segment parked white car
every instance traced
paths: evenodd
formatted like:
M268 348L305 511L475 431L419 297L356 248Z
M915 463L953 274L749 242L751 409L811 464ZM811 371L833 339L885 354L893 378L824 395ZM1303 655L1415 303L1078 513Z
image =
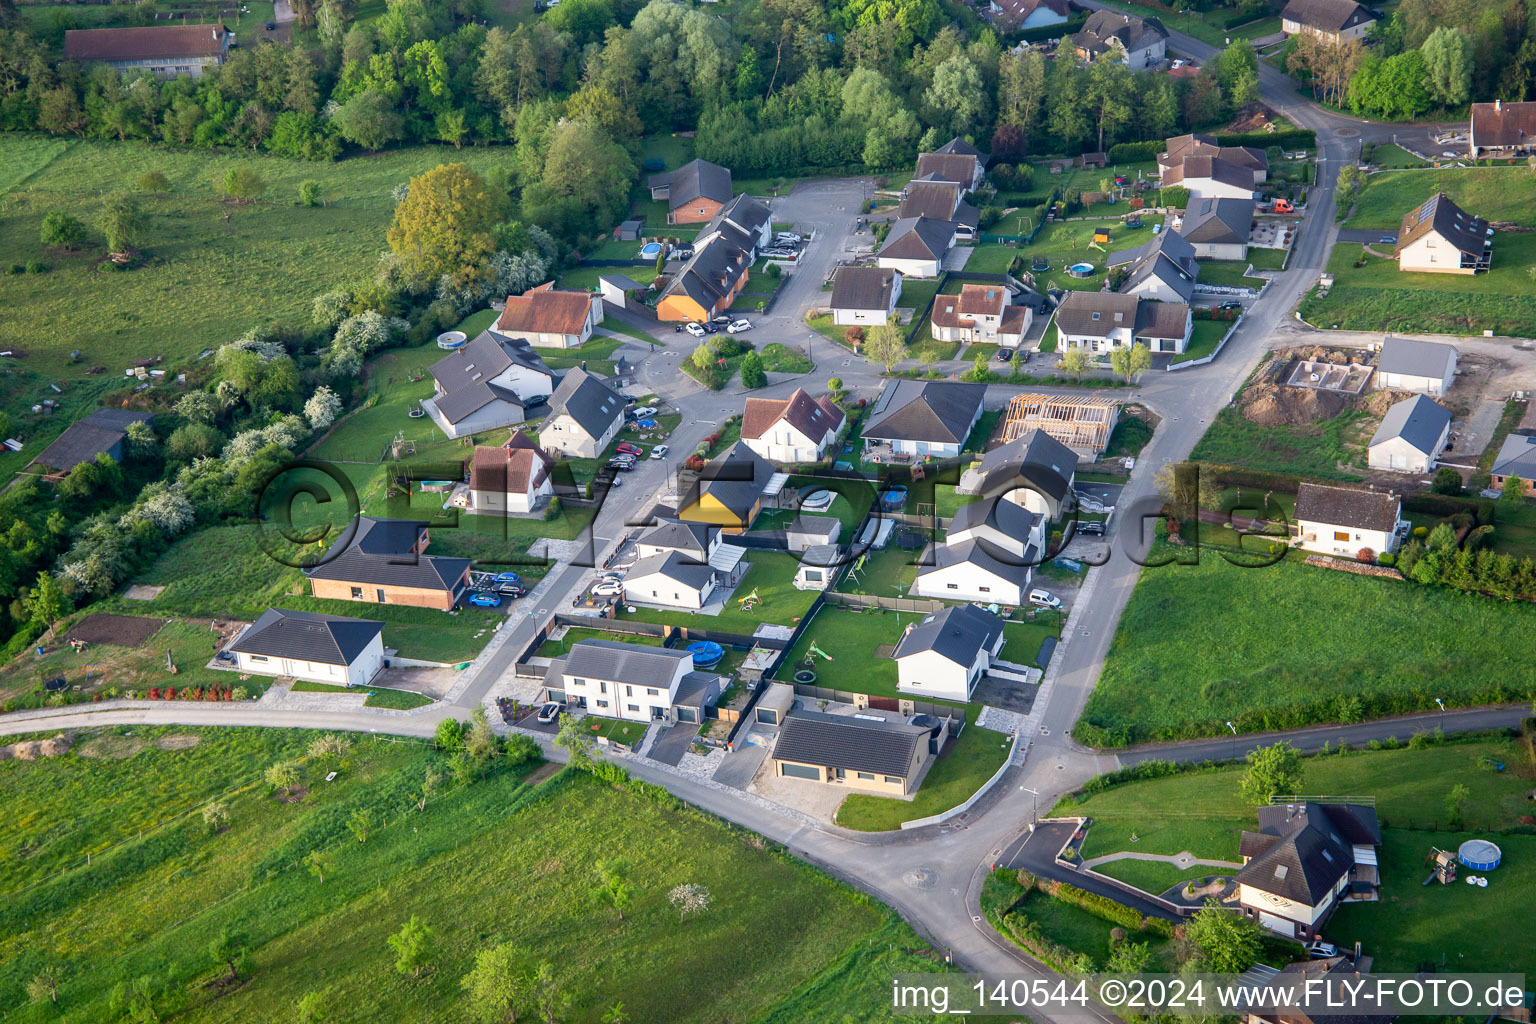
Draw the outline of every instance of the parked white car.
M649 455L650 460L661 460L665 458L669 451L669 447L664 444L654 446Z
M1038 607L1053 609L1059 609L1063 606L1060 599L1046 590L1036 588L1030 591L1028 598L1029 603Z
M751 322L743 318L733 321L727 328L727 333L732 335L744 332L750 330L753 326Z
M685 331L696 338L704 338L708 333L704 327L700 324L695 322L691 322L685 325Z
M634 413L637 418L644 418L654 415L657 411L657 407L651 406L642 406L635 409Z
M593 587L592 592L594 596L604 597L609 596L621 596L623 592L623 587L617 583L602 583Z

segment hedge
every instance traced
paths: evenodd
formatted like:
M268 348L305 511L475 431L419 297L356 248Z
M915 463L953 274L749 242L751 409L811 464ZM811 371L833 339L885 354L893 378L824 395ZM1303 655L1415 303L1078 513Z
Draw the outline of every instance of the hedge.
M1022 30L1008 35L1007 39L1014 42L1020 41L1033 42L1054 39L1075 33L1082 29L1089 17L1086 12L1079 16L1074 17L1063 23Z
M1137 162L1154 159L1165 149L1165 142L1153 140L1141 142L1121 143L1110 146L1107 155L1110 163Z
M1304 129L1284 129L1273 132L1257 132L1218 134L1214 136L1219 144L1225 146L1252 146L1262 148L1273 146L1279 146L1285 149L1316 148L1316 131Z
M1422 493L1404 496L1402 504L1405 511L1447 517L1462 513L1469 513L1479 525L1492 524L1494 517L1495 503L1489 499Z
M1100 775L1090 780L1081 787L1081 793L1086 794L1099 793L1126 782L1163 778L1173 776L1196 767L1193 763L1184 764L1158 759L1152 759Z
M1048 894L1064 903L1074 906L1100 918L1134 931L1142 928L1143 916L1138 912L1108 897L1087 891L1063 882L1049 882L1043 887Z
M1251 487L1291 494L1298 493L1300 479L1294 475L1235 466L1212 466L1211 477L1216 484L1225 487Z

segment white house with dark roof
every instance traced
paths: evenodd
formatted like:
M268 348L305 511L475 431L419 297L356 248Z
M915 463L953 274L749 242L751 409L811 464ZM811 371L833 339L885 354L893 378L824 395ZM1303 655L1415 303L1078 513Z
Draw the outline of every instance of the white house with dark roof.
M588 371L577 368L568 371L549 401L550 412L539 432L539 444L548 451L557 452L569 458L596 458L612 442L622 427L625 399Z
M1119 61L1136 70L1156 64L1166 57L1168 33L1158 18L1141 18L1110 10L1098 10L1091 14L1080 31L1070 38L1078 60L1089 62L1106 58Z
M1290 0L1281 12L1282 32L1287 35L1309 34L1331 43L1341 43L1362 39L1377 19L1370 9L1354 0Z
M280 676L341 686L358 686L368 684L385 666L381 621L271 608L242 630L224 650L233 656L239 672L269 676Z
M983 155L975 148L957 136L933 152L919 154L915 167L913 178L957 183L966 191L973 191L980 187L985 179Z
M1259 831L1243 831L1238 849L1244 865L1236 876L1239 910L1266 930L1287 938L1306 942L1316 938L1339 903L1377 900L1380 881L1377 851L1382 842L1375 806L1304 801L1293 803L1277 803L1258 808Z
M1401 516L1400 498L1389 492L1330 486L1303 481L1298 489L1291 526L1292 544L1305 550L1327 555L1353 558L1364 548L1376 555L1396 551L1409 525Z
M639 558L626 574L623 582L625 602L635 604L693 610L702 609L718 583L717 572L706 562L697 561L677 551L669 551Z
M1487 220L1464 212L1443 192L1432 196L1417 208L1406 214L1400 226L1395 249L1400 271L1471 275L1491 269L1493 230Z
M1443 395L1453 385L1458 359L1458 350L1451 344L1388 336L1382 343L1378 357L1374 385L1378 389L1394 389L1411 391L1433 396Z
M838 268L834 276L830 303L834 324L841 326L881 326L890 322L900 298L903 277L900 271L888 268L844 266Z
M840 434L847 421L846 414L827 396L813 398L799 387L785 399L746 398L740 438L755 452L769 461L778 464L811 463L821 459Z
M909 596L955 601L970 601L1016 607L1022 605L1029 590L1035 563L1039 561L1038 553L1030 548L1023 557L997 548L986 541L969 540L955 543L930 544L920 559L915 580L909 591Z
M895 715L866 711L856 715L797 710L783 719L772 753L773 775L839 785L892 797L907 797L916 792L932 760L948 737L948 719L927 719L924 715L909 721Z
M966 188L963 184L943 179L936 172L926 177L915 178L909 181L897 210L897 219L922 217L953 223L957 239L969 241L974 239L979 225L980 211L962 198Z
M1095 354L1106 356L1114 349L1129 347L1139 342L1147 345L1151 352L1178 353L1184 352L1193 328L1191 307L1185 303L1147 301L1136 296L1107 292L1069 291L1054 315L1060 347L1082 347Z
M1057 520L1072 494L1079 457L1074 451L1042 429L1037 428L991 450L962 474L958 492L1000 498L1022 506L1030 512L1049 521Z
M533 440L521 431L515 431L501 446L476 446L472 457L468 483L462 508L478 514L530 513L542 504L553 492L552 474L556 463Z
M893 222L884 244L877 254L877 265L882 268L900 271L905 276L917 278L931 278L939 276L945 256L953 246L956 238L956 228L954 222L924 217L903 218Z
M1368 466L1373 469L1414 474L1433 473L1448 441L1453 416L1451 411L1427 396L1420 394L1394 404L1384 416L1368 446Z
M1469 155L1474 159L1491 156L1502 157L1520 157L1536 153L1536 101L1496 101L1471 104L1470 119Z
M434 382L434 395L420 403L436 425L451 439L522 424L527 418L526 409L545 400L555 389L555 374L526 340L500 337L487 330L428 368Z
M1003 619L973 605L962 604L929 614L916 624L908 626L892 655L898 666L899 691L928 698L969 702L977 684L1000 654L1005 643Z
M1012 305L1012 292L1003 284L968 284L963 284L959 295L941 294L935 297L931 318L931 334L935 340L991 344L1014 348L1020 346L1032 322L1032 312L1028 307Z
M623 642L587 639L574 644L564 658L554 659L546 670L545 687L549 699L564 701L597 716L642 722L661 721L696 723L703 721L703 709L713 704L723 688L724 678L715 674L695 671L691 652Z
M635 538L637 555L640 559L676 552L696 562L708 563L721 545L721 531L719 527L711 524L668 519L662 519Z
M772 239L772 220L769 208L752 196L744 193L737 195L722 207L710 220L701 234L707 235L716 231L732 233L740 246L750 251L754 259L758 251L769 246Z
M1177 231L1192 247L1197 257L1222 260L1245 260L1247 256L1256 205L1252 199L1232 198L1215 198L1200 194L1193 194L1177 225Z
M1137 247L1110 253L1105 266L1112 268L1124 267L1128 276L1118 289L1120 293L1163 302L1189 302L1193 294L1199 270L1194 246L1177 231L1167 230L1159 233Z
M1024 559L1044 549L1045 531L1045 516L1010 498L999 495L979 498L957 509L946 528L945 544L955 545L974 540L985 542L992 550L1006 553L1016 559Z
M888 382L876 401L862 432L866 454L883 445L900 455L946 457L959 455L971 431L981 419L986 388L983 384L952 382L893 380Z

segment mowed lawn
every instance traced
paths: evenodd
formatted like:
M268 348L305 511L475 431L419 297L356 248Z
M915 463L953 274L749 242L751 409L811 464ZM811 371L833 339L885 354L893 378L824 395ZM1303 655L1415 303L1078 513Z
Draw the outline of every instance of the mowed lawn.
M1304 759L1302 792L1374 796L1383 827L1381 903L1345 905L1324 933L1331 942L1351 946L1357 938L1385 970L1412 970L1445 951L1467 954L1459 970L1536 970L1536 954L1531 947L1501 940L1521 930L1536 889L1536 837L1501 834L1528 812L1531 771L1517 740L1497 737L1428 747L1321 755ZM1090 816L1093 820L1082 852L1085 859L1122 851L1173 854L1187 849L1200 858L1236 861L1240 832L1257 827L1253 808L1239 795L1243 769L1234 767L1124 784L1090 796L1060 802L1052 813ZM1493 840L1504 850L1505 865L1489 874L1489 887L1420 885L1427 872L1422 863L1431 845L1452 849L1477 834ZM1156 892L1184 880L1221 871L1207 866L1182 871L1167 865L1122 860L1095 869ZM1443 829L1445 797L1455 784L1468 787L1465 827L1491 831L1433 832L1437 822ZM1496 773L1484 760L1502 761L1506 770Z
M1444 192L1465 211L1490 221L1509 221L1528 226L1536 226L1536 178L1526 166L1386 171L1368 176L1364 191L1345 227L1397 232L1405 214L1439 192Z
M725 608L717 615L712 616L672 610L637 607L633 613L621 609L620 617L655 623L664 623L707 630L716 630L751 636L760 624L794 625L807 612L817 596L817 591L794 589L793 579L800 563L796 555L762 550L752 550L746 555L751 567L728 599ZM760 600L751 611L743 611L739 601L756 591Z
M49 273L8 276L0 305L0 348L28 351L27 365L48 374L79 377L89 365L103 364L116 376L135 359L163 355L168 361L183 360L266 322L307 323L313 297L373 271L394 207L391 190L440 163L463 161L484 170L500 160L500 150L417 147L328 164L232 152L185 152L139 143L96 142L7 133L0 137L0 247L9 262L39 259L51 267ZM135 192L140 175L159 170L172 184L168 195L138 195L148 222L143 247L150 265L126 273L96 270L105 245L95 225L113 192ZM71 213L90 225L90 242L83 252L69 256L45 252L38 235L45 214L57 210ZM257 204L230 207L218 199L212 182L234 166L254 169L268 186ZM297 206L299 182L318 180L326 201L322 208ZM76 347L84 352L81 362L67 368L65 356Z
M1433 708L1436 696L1453 706L1531 699L1536 693L1528 655L1536 608L1402 582L1369 578L1307 566L1291 559L1265 568L1240 568L1207 550L1195 566L1174 565L1144 569L1116 632L1105 667L1076 731L1081 741L1110 746L1224 734L1229 719L1243 731L1261 731L1338 720L1348 711L1363 717Z
M44 876L43 867L82 862L81 869L8 896L0 913L0 999L18 1023L56 1019L47 1004L29 1004L23 988L45 963L60 969L60 1001L83 1019L108 1019L108 993L119 981L149 974L164 991L156 1006L163 1020L240 1024L287 1019L305 992L322 992L336 1020L459 1022L468 1014L460 984L478 952L506 941L523 946L535 964L548 961L572 1003L566 1021L592 1024L621 1000L633 1020L750 1021L880 934L882 950L916 946L910 935L889 935L891 915L842 885L703 815L566 771L532 788L506 769L463 787L444 780L419 812L413 799L428 764L445 760L422 745L358 738L341 760L308 761L300 772L308 793L295 803L279 802L258 779L266 765L299 754L315 735L253 729L247 734L179 729L202 738L191 750L162 751L150 745L122 762L78 757L0 762L0 788L29 809L24 823L11 815L0 829L7 846L6 890ZM415 914L436 932L436 948L419 978L399 974L386 940ZM623 920L588 896L599 861L624 862L634 894ZM226 990L210 984L225 968L204 951L226 929L250 953L240 985ZM666 895L674 886L705 885L714 900L707 911L681 924ZM214 835L203 823L200 806L217 794L229 809L229 830ZM355 841L343 824L361 809L373 815L366 843ZM299 864L314 849L330 859L324 881ZM844 983L835 972L824 984L839 991ZM91 869L82 867L86 850L97 851Z

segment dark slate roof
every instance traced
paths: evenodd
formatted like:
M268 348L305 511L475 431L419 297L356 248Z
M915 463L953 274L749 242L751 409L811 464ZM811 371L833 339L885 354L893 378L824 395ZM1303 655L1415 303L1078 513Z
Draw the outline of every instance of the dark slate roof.
M1354 865L1353 845L1380 845L1380 833L1374 809L1357 805L1307 803L1295 805L1272 805L1259 808L1260 833L1277 837L1268 848L1253 856L1236 877L1238 882L1310 906L1317 906L1323 898Z
M706 564L694 561L675 550L650 556L637 560L626 574L626 586L648 575L657 574L681 583L693 589L701 589L710 582L715 572Z
M979 653L992 650L1003 630L1003 620L972 604L961 604L928 615L904 634L892 655L897 660L916 654L932 651L950 661L968 668L974 664Z
M1027 584L1038 552L1032 547L1026 549L1023 557L997 549L987 541L967 540L957 544L929 545L928 555L922 559L917 571L919 577L963 563L968 563L1000 579L1007 580L1021 587Z
M1127 50L1140 49L1168 38L1168 33L1157 18L1140 18L1109 10L1099 10L1090 15L1083 27L1073 38L1074 44L1079 48L1094 54L1105 52L1109 48L1111 40L1116 40Z
M908 724L805 711L788 715L780 729L773 753L776 759L905 778L919 745L927 740L928 729Z
M640 686L663 688L670 686L679 662L692 662L692 656L688 651L614 641L587 639L576 643L566 656L563 675L619 682Z
M1280 835L1288 828L1287 824L1302 816L1318 827L1331 828L1345 844L1379 846L1381 842L1380 824L1374 807L1356 804L1306 802L1299 805L1272 804L1257 808L1260 831L1269 834Z
M379 621L298 611L268 608L228 649L235 652L337 665L349 665L381 632L384 624Z
M128 427L137 422L153 424L156 416L152 413L127 409L98 409L86 416L81 421L95 426L126 431Z
M411 521L377 519L360 515L356 530L340 553L306 572L312 578L368 585L433 590L455 590L472 562L468 559L431 556L411 553L411 547L424 524Z
M1074 291L1068 292L1055 314L1058 327L1069 335L1106 337L1117 328L1134 328L1140 300L1135 296L1104 292Z
M420 521L389 519L360 515L356 521L356 528L350 545L367 554L383 555L408 553L415 547L428 527L426 522Z
M1471 104L1471 142L1480 148L1495 147L1527 147L1536 142L1536 101L1497 101Z
M923 382L899 380L892 382L881 396L863 431L863 437L888 440L905 440L952 444L964 442L985 396L985 385L953 382Z
M1430 197L1419 207L1405 215L1400 228L1396 250L1399 254L1407 247L1432 231L1465 254L1480 256L1489 244L1489 223L1485 219L1465 213L1443 192Z
M127 427L136 422L154 423L154 414L120 409L99 409L71 425L51 444L35 458L34 462L55 471L66 472L85 462L93 462L98 455L108 452L125 439Z
M669 186L669 208L674 210L687 203L701 197L724 203L732 198L732 186L731 173L728 169L701 159L696 159L672 172L652 176L649 180L649 186L654 188L662 184L661 178L666 178Z
M1190 327L1190 308L1187 304L1155 301L1141 301L1137 310L1134 333L1134 339L1159 338L1181 339L1186 337Z
M690 671L683 676L672 699L673 706L680 706L701 708L710 703L720 693L722 677L712 673L700 671Z
M1383 418L1370 443L1373 446L1395 438L1401 438L1419 451L1429 455L1438 454L1441 438L1452 420L1452 412L1425 395L1416 395L1392 406Z
M712 532L720 528L709 524L671 520L661 520L637 538L637 543L657 546L695 554L700 562L707 557Z
M841 429L846 417L842 410L826 395L815 399L798 387L787 399L762 399L749 397L746 401L740 434L745 439L758 439L764 436L779 422L786 422L805 436L819 443L829 433L835 434Z
M505 401L523 408L525 404L513 389L490 383L491 379L516 364L553 380L554 375L526 339L502 339L487 331L431 366L430 371L438 386L437 407L449 423L457 423L494 401Z
M893 223L885 243L878 255L885 258L902 259L940 259L946 253L955 234L953 222L926 217L909 217L897 220Z
M1001 533L1020 542L1026 542L1037 518L1036 514L1013 501L1000 497L978 499L960 507L947 525L947 536L951 538L981 526L989 526Z
M1016 476L1021 476L1045 494L1058 501L1066 496L1079 459L1072 450L1042 430L1036 429L985 454L978 469L983 481L981 490L990 491Z
M834 280L830 306L834 309L869 310L889 311L896 276L899 272L890 268L845 266L837 270Z
M1255 203L1251 200L1228 198L1213 199L1192 196L1178 232L1191 242L1227 244L1240 243L1246 244L1250 239Z
M731 447L707 463L689 499L685 500L681 507L688 507L705 494L712 496L726 508L739 516L745 516L761 496L774 472L773 465L753 451L744 441L737 441Z
M1524 480L1536 479L1536 437L1518 434L1511 434L1505 438L1491 468L1492 475L1505 477L1516 476Z
M1376 19L1367 8L1353 0L1290 0L1283 10L1281 16L1283 20L1290 20L1324 32L1336 33Z
M1136 263L1154 255L1161 254L1183 269L1193 272L1197 265L1194 247L1178 232L1163 230L1139 246L1111 253L1106 260L1106 266L1113 267Z
M601 382L595 375L579 368L569 370L549 399L550 417L565 413L593 438L600 438L623 414L625 399Z
M1161 254L1156 254L1149 258L1141 260L1132 267L1120 289L1121 293L1129 293L1148 280L1155 278L1186 302L1193 296L1197 266L1188 271L1180 267L1176 262ZM1170 237L1178 237L1176 233L1168 232Z
M1397 337L1386 337L1383 342L1378 359L1378 372L1442 379L1456 359L1457 349L1449 344Z
M969 189L975 178L975 172L980 162L978 158L971 154L934 152L920 154L916 163L914 178L955 182Z
M708 232L695 243L694 254L663 288L659 298L680 291L706 309L713 308L721 299L730 294L736 283L750 268L749 251L751 242L737 230Z
M1391 532L1398 518L1400 503L1399 498L1389 493L1302 482L1299 486L1294 508L1295 520L1361 529Z
M708 222L703 235L727 225L734 227L752 244L756 243L763 227L770 222L771 214L768 207L746 193L736 195Z
M939 154L946 155L956 154L967 155L979 158L983 156L981 151L963 139L956 136L934 151ZM1064 0L1055 0L1061 3L1065 6Z

